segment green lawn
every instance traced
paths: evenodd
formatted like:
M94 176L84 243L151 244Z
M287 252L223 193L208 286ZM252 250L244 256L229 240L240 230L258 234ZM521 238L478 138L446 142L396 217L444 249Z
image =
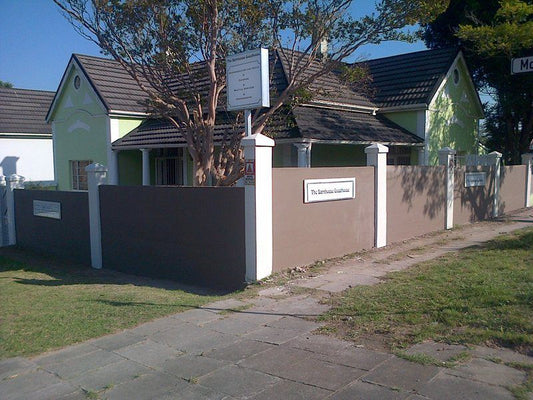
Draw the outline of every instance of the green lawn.
M497 239L480 248L469 249L417 266L405 271L389 274L385 281L375 286L350 289L333 298L333 309L321 318L329 323L325 330L347 339L358 341L377 339L376 343L384 344L389 348L402 348L410 344L428 339L456 343L474 344L490 342L525 352L531 351L533 347L533 228Z
M28 257L22 262L0 255L0 359L15 356L35 354L72 344L134 326L152 319L198 306L220 298L214 295L197 294L177 289L175 284L134 277L105 270L98 271L87 267L74 266L51 259L43 259L39 257Z

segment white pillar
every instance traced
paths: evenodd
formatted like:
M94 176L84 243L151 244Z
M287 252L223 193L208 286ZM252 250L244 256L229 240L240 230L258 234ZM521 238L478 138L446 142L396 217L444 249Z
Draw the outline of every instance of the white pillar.
M14 190L24 188L23 183L25 179L21 176L14 174L6 178L7 183L6 187L7 191L6 195L7 215L8 245L16 245L16 232L15 209Z
M88 187L89 213L91 258L91 263L92 267L98 269L102 268L102 255L101 232L100 210L99 191L98 187L106 182L107 174L108 171L106 167L97 163L93 163L86 167L85 169L87 173Z
M6 181L5 176L2 175L2 169L0 166L0 247L7 246L7 210L6 198L7 194ZM6 236L6 238L4 241L4 236Z
M501 162L502 154L495 151L488 154L488 155L491 160L491 164L494 169L494 186L493 209L493 217L495 218L499 216L499 202L500 198L501 176Z
M149 153L150 149L140 149L142 153L142 185L145 186L149 186L150 184L150 174Z
M374 175L375 197L374 201L375 213L375 246L379 248L387 245L387 154L389 150L386 146L379 144L374 144L365 148L365 152L367 156L367 166L374 166Z
M245 189L245 238L246 260L246 281L251 282L259 280L271 275L273 254L272 240L272 148L275 144L273 140L261 134L255 134L241 139L241 144L244 149L245 167L244 185Z
M109 185L118 185L119 183L118 162L118 150L114 150L109 152L110 159L109 161L108 182Z
M529 207L533 206L533 196L531 192L532 186L533 162L533 153L522 154L522 164L526 165L526 174L525 191L526 189L525 196L525 207Z
M438 151L439 165L444 165L446 168L446 200L445 225L445 229L453 229L454 198L454 187L455 159L456 150L446 147Z
M298 153L298 167L301 168L310 168L311 166L311 153L312 143L294 143L294 145L297 149Z

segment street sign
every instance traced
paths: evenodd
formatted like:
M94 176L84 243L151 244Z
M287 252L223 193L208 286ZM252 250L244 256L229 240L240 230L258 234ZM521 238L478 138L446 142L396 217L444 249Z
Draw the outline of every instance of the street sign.
M518 58L512 59L511 69L511 73L514 74L522 73L533 72L533 56L529 56L529 57Z

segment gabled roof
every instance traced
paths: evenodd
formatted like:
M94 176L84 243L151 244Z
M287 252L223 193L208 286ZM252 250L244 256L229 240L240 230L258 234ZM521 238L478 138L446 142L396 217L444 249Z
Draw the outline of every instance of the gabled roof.
M414 105L429 105L431 100L459 52L458 48L444 48L442 49L428 50L371 60L364 63L368 66L373 79L372 85L375 89L374 101L380 108Z
M49 135L51 138L52 132L51 125L47 124L45 120L46 113L51 103L54 96L54 92L0 87L0 133L15 133Z

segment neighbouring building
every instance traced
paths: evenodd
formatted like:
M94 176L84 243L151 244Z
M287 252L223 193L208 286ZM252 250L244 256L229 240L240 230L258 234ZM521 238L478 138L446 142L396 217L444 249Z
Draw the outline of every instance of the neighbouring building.
M53 183L54 179L53 154L52 127L45 122L45 117L54 96L54 92L0 87L0 175L8 176L14 174L22 176L28 181L48 183Z
M412 53L365 62L373 78L371 94L361 94L342 82L335 71L315 82L325 93L304 104L300 104L288 112L287 118L273 118L264 133L276 140L272 164L277 167L355 166L365 164L364 147L377 142L390 147L388 162L392 164L437 164L437 150L448 145L462 154L478 152L478 122L483 115L481 104L461 52L454 48ZM84 167L91 162L100 162L109 168L109 183L127 185L145 184L166 185L185 185L192 180L192 163L182 134L167 121L150 117L146 111L146 96L135 82L117 62L103 58L72 55L47 116L54 133L56 179L61 190L83 190L87 187ZM286 83L286 65L279 59L274 66L272 88L279 91ZM221 109L215 132L218 137L227 129L232 129L228 123L225 110Z

